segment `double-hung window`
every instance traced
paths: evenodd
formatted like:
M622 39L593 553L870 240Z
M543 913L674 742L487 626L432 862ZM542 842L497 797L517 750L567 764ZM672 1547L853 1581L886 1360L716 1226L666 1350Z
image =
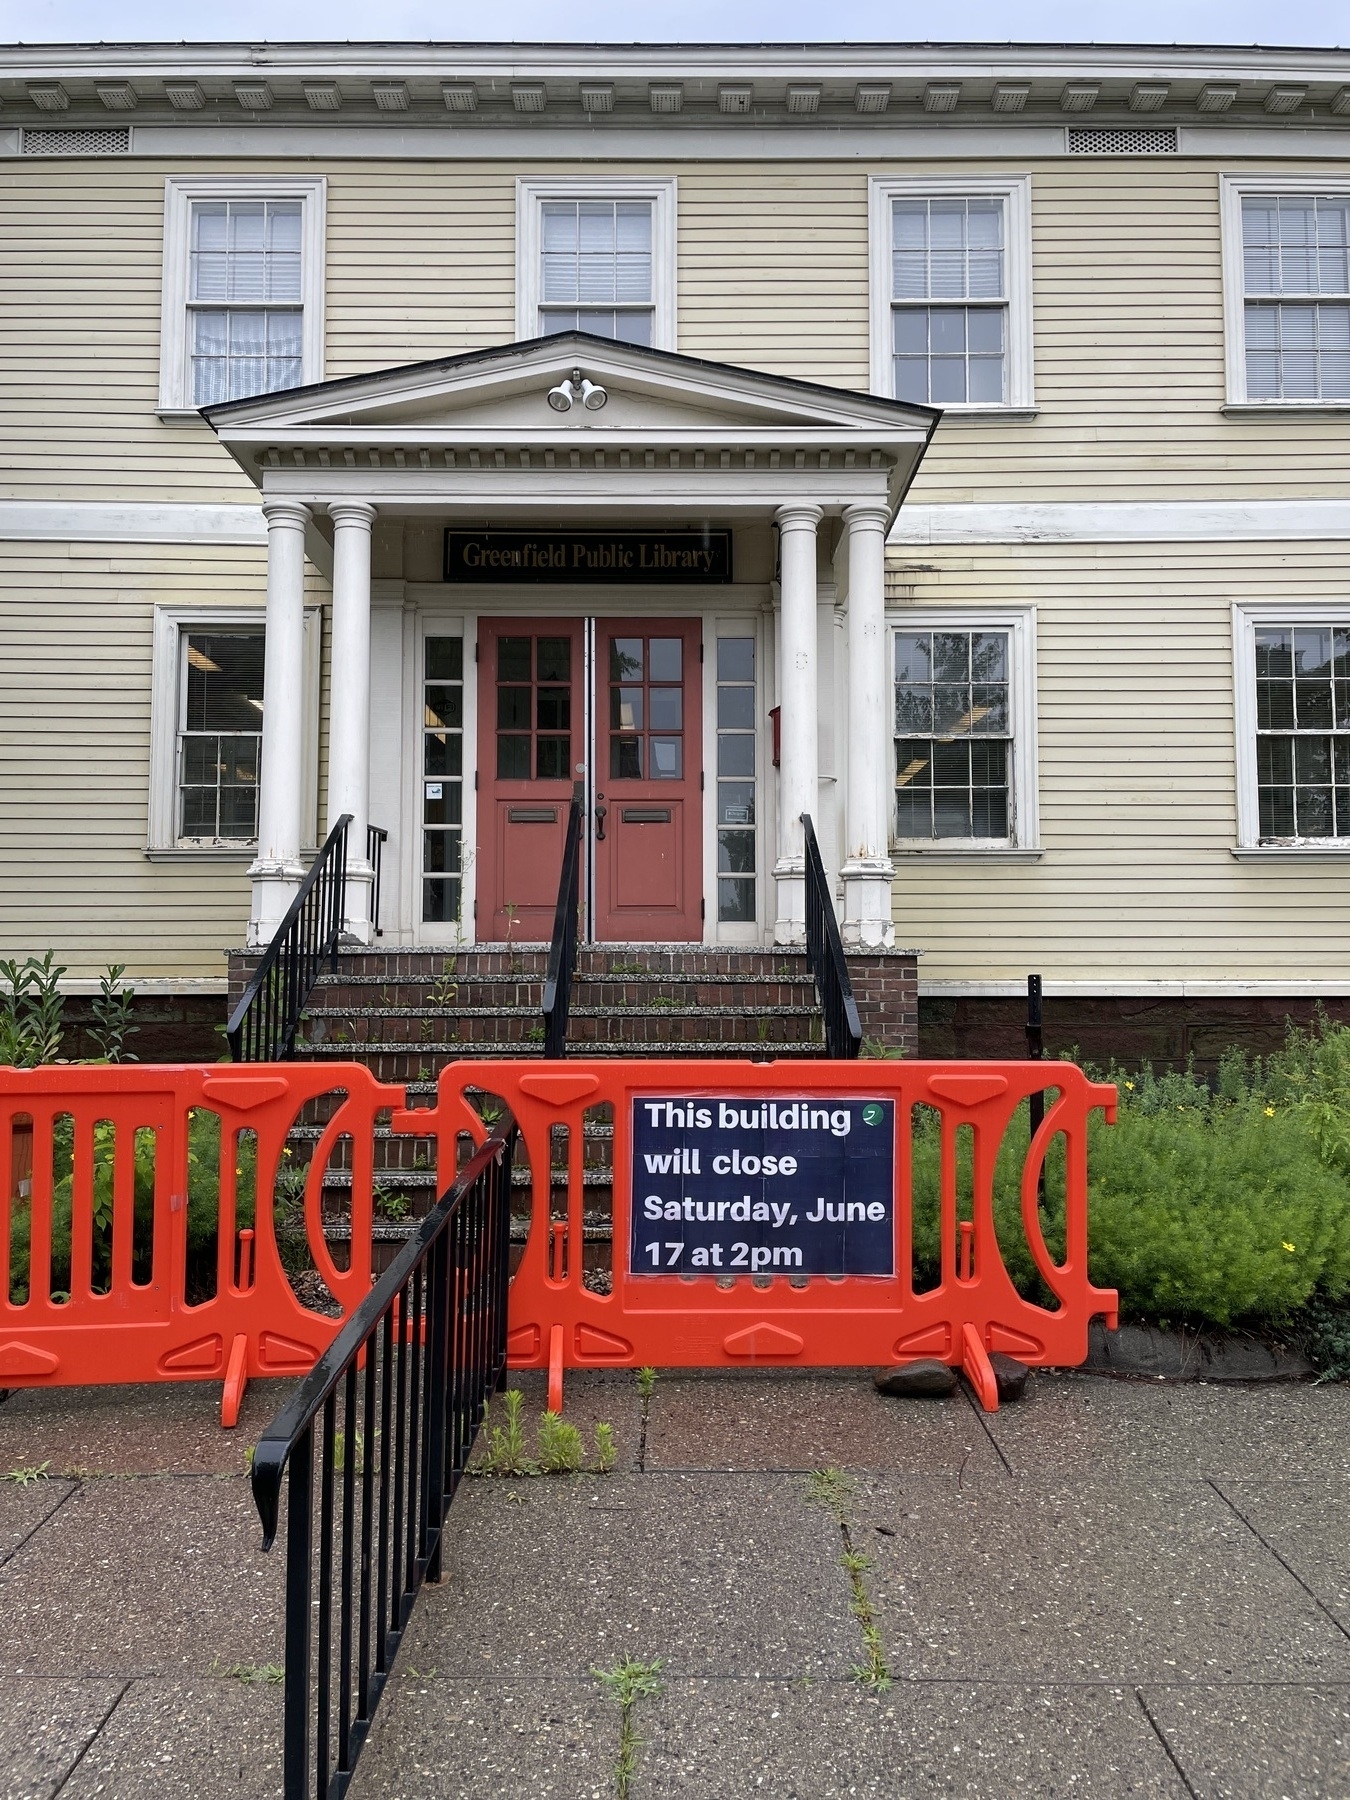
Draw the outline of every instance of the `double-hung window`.
M1036 839L1035 753L1031 687L1033 660L1030 613L1019 611L1005 617L916 616L898 621L893 635L895 791L893 834L899 848L1035 848Z
M517 331L522 339L577 329L633 345L674 348L674 182L637 180L558 182L522 180L518 185Z
M1236 609L1239 850L1350 849L1350 606L1323 605L1293 608L1278 602L1267 605L1243 604Z
M1229 399L1240 404L1305 406L1350 404L1350 183L1334 183L1303 191L1291 189L1286 179L1227 179L1223 182Z
M147 847L152 855L245 855L256 845L262 761L265 633L261 609L255 606L215 607L170 604L155 607L151 717L151 779ZM299 700L305 720L301 807L304 843L313 843L316 825L317 737L321 608L305 607L303 685Z
M172 178L167 185L160 411L175 413L297 386L322 378L322 180Z
M875 390L902 400L954 409L1027 409L1031 404L1030 292L1028 233L1028 192L1026 179L972 180L937 179L925 182L876 179L872 184L872 297L873 383Z

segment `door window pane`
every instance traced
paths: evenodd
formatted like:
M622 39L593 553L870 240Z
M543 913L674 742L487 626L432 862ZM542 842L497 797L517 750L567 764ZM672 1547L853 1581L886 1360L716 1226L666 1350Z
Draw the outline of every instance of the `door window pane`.
M609 776L611 780L678 780L684 777L683 714L683 640L679 638L614 637L608 643L609 694L608 711L610 733Z
M571 770L571 684L572 646L570 636L506 636L497 640L496 703L498 780L568 780Z

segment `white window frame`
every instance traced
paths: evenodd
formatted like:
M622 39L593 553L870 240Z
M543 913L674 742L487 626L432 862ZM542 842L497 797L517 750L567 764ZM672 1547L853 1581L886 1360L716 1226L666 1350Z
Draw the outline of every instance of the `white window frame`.
M887 611L887 684L890 712L888 728L888 833L892 854L948 858L983 857L1036 859L1040 854L1038 775L1038 719L1036 685L1036 620L1034 607L943 608L901 606ZM1009 704L1011 729L1011 833L1007 839L915 839L895 837L894 793L896 786L894 703L896 634L927 630L1000 631L1009 633Z
M1302 196L1350 194L1350 179L1343 177L1314 178L1303 174L1250 176L1223 174L1219 176L1226 387L1226 408L1265 412L1294 412L1343 413L1350 411L1350 399L1250 399L1247 392L1245 326L1245 283L1242 206L1243 197L1269 194Z
M226 631L243 627L264 630L266 614L261 606L228 607L164 603L155 607L153 625L149 792L147 853L153 860L188 859L252 860L254 844L242 842L200 843L180 840L177 834L178 808L178 744L182 671L182 637L186 631ZM304 609L303 686L302 838L305 849L317 847L318 733L321 673L322 605L307 602Z
M673 352L677 347L677 251L676 247L677 183L675 178L574 177L569 179L521 177L517 179L516 288L516 339L531 340L539 337L538 313L542 300L542 208L546 200L646 200L652 204L652 245L653 347Z
M301 248L302 378L306 385L323 380L326 179L279 176L202 176L167 177L165 187L160 364L159 415L166 418L199 416L192 397L188 319L192 206L195 202L231 200L300 200L302 207Z
M1031 177L1029 175L917 177L870 176L869 181L870 320L871 386L875 394L895 397L892 310L892 202L897 199L963 198L1000 198L1004 207L1007 314L1007 396L1003 403L962 403L943 406L944 415L1006 417L1035 411L1031 234Z
M1261 843L1257 770L1257 732L1255 639L1257 626L1296 627L1300 625L1350 627L1350 596L1343 602L1270 601L1233 603L1237 842L1233 854L1244 859L1338 860L1350 857L1350 838L1327 838L1275 843Z

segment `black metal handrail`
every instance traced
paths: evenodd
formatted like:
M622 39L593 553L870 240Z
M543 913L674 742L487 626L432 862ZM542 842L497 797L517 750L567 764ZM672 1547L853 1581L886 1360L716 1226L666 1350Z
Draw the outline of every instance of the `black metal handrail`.
M371 921L373 936L377 938L383 935L381 924L382 864L383 849L389 835L387 829L368 823L367 830L367 859L373 871L371 906Z
M805 859L805 918L807 954L822 1007L827 1053L833 1059L853 1059L859 1056L862 1039L860 1019L847 968L834 907L810 814L800 814L804 835Z
M577 951L579 914L578 892L581 840L584 818L584 800L578 783L570 807L542 1004L545 1038L544 1055L551 1059L563 1058Z
M228 1023L226 1033L233 1061L268 1062L292 1059L302 1012L326 957L337 969L337 948L344 918L348 830L353 816L345 813L335 824L311 866Z
M252 1489L268 1550L277 1533L283 1476L287 1475L283 1794L286 1800L339 1800L346 1793L422 1582L439 1580L445 1518L484 1416L505 1369L509 1275L511 1166L516 1127L508 1113L345 1325L289 1404L265 1431L253 1454Z

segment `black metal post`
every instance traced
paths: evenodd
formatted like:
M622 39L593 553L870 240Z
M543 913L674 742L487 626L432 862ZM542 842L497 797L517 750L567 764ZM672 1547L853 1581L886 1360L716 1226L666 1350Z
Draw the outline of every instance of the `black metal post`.
M1029 974L1027 978L1027 1011L1026 1034L1028 1059L1038 1061L1044 1059L1042 999L1042 977L1038 974ZM1044 1092L1039 1090L1029 1096L1030 1135L1033 1139L1044 1119ZM1039 1175L1039 1201L1044 1205L1046 1194L1045 1168L1043 1163Z

